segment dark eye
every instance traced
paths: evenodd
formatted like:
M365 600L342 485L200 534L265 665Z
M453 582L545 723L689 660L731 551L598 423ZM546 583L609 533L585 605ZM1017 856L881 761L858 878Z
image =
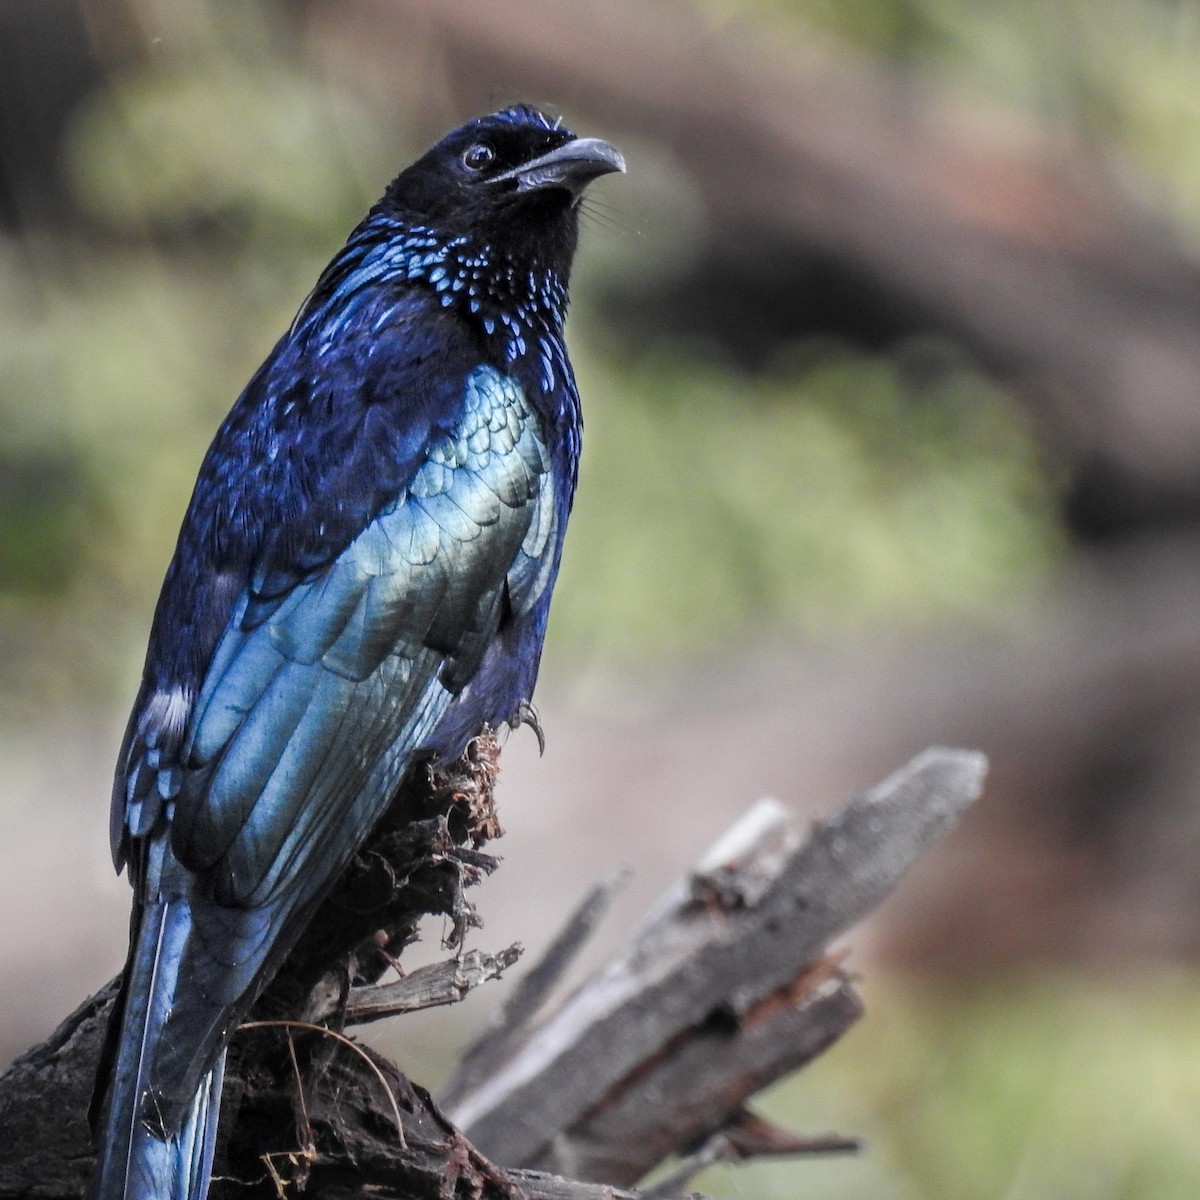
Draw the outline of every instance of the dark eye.
M481 171L493 162L495 158L495 151L485 143L475 143L463 153L462 160L465 166L472 171Z

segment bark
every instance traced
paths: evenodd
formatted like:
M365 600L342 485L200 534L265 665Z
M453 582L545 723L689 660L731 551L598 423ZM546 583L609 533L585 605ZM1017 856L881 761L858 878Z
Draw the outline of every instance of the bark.
M482 1082L467 1092L452 1078L442 1096L450 1114L480 1148L499 1161L621 1183L633 1183L666 1156L720 1128L739 1113L749 1095L808 1061L844 1032L862 1011L850 980L827 954L830 943L881 902L913 863L958 819L967 798L979 794L985 767L981 754L930 749L865 795L851 800L833 819L804 836L782 806L767 800L755 806L663 900L623 953L579 989Z
M463 891L496 863L479 848L499 831L492 802L498 750L486 736L448 771L417 770L232 1044L213 1196L247 1198L281 1196L590 1200L678 1195L693 1172L712 1162L767 1154L847 1151L856 1143L836 1135L802 1139L766 1124L744 1108L752 1094L811 1059L858 1019L862 1005L829 943L879 902L980 793L986 765L981 754L930 750L804 837L781 805L756 805L666 897L621 955L547 1016L540 1015L567 965L598 917L611 883L591 896L445 1090L445 1104L466 1133L395 1066L341 1032L347 1025L448 1001L513 964L516 947L494 957L462 949L462 935L477 920ZM113 984L0 1076L0 1197L76 1200L81 1194L91 1159L86 1112ZM455 959L395 982L379 982L429 912L451 917ZM684 1159L662 1185L640 1194L620 1189L674 1154Z

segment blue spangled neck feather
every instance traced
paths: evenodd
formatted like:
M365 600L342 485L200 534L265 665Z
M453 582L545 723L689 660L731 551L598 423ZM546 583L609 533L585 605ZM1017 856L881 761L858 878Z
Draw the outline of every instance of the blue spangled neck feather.
M518 265L469 234L446 237L419 223L414 224L378 206L358 229L297 316L292 333L305 334L324 305L342 308L338 319L324 321L309 334L317 339L318 353L327 351L357 320L376 333L385 327L403 301L402 284L425 285L434 291L442 308L453 311L483 334L489 358L497 365L525 375L533 365L531 387L548 399L547 416L568 433L581 423L578 399L562 333L568 305L568 284L556 270L538 261ZM400 293L392 300L371 295L376 286ZM369 316L359 310L370 306Z

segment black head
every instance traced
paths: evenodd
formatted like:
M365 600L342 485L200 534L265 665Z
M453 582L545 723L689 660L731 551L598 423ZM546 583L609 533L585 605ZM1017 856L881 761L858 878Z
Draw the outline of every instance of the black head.
M465 234L522 258L527 250L537 257L565 252L569 260L577 233L577 204L587 183L602 175L626 169L621 154L605 141L580 138L532 106L521 104L471 121L446 136L391 183L382 203L407 219L449 236Z

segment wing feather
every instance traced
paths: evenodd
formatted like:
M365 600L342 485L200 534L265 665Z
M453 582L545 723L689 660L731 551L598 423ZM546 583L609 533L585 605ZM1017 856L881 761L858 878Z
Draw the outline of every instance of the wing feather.
M473 677L503 618L511 571L522 559L532 531L546 526L550 465L538 419L515 383L483 368L472 375L462 421L432 447L403 494L381 512L331 563L284 595L262 625L246 630L244 615L254 607L252 594L239 606L216 652L188 731L184 777L176 799L172 844L183 865L204 874L211 896L224 905L253 906L270 902L306 873L333 870L323 846L341 847L363 835L338 828L361 808L377 816L388 796L371 788L393 788L406 762L423 747L456 694Z

